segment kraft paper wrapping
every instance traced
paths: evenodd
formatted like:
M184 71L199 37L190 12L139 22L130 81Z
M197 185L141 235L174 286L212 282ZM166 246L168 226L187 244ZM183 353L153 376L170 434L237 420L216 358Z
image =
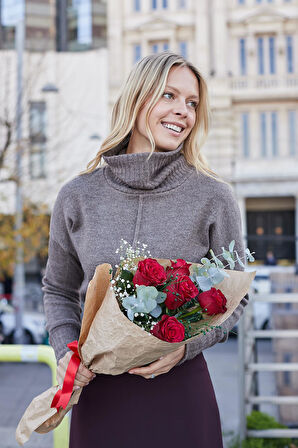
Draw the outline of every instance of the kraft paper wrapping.
M79 341L79 352L83 364L95 373L115 375L121 374L134 367L146 365L175 350L182 345L202 336L201 334L180 343L169 343L158 339L133 323L122 313L110 284L111 276L110 271L111 265L103 264L97 267L94 275L87 289L84 312ZM26 410L16 430L16 439L21 446L28 440L33 431L41 433L47 432L58 426L63 418L73 405L77 403L82 389L74 391L66 410L57 411L49 407L59 386L54 386L34 399ZM229 277L225 279L215 287L221 290L227 299L227 312L204 319L209 325L220 326L232 314L248 291L256 272L244 272L227 270ZM157 259L158 262L166 267L171 264L169 260ZM198 322L196 326L198 330L202 327L202 322Z

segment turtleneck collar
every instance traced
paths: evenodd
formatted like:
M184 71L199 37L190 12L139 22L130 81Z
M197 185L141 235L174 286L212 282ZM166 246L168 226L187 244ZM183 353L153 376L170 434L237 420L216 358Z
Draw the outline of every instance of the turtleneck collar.
M182 151L183 143L175 150L171 150L163 152L154 152L148 161L149 153L135 153L127 154L126 151L129 139L127 137L122 143L111 149L104 154L103 158L107 165L104 168L104 173L107 181L117 189L122 191L141 194L143 193L167 191L176 187L183 183L196 169L187 163Z

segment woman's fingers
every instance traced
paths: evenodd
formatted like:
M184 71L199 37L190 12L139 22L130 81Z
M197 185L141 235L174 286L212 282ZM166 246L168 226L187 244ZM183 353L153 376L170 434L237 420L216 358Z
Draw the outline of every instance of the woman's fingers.
M74 383L74 386L84 387L85 386L93 379L94 379L96 375L88 369L81 363L80 364L77 371ZM72 354L71 352L67 352L64 356L64 357L59 360L57 368L57 380L59 385L62 387L66 372Z
M173 352L152 363L145 367L140 367L129 370L129 373L138 375L142 376L147 379L152 378L152 375L157 376L168 372L183 358L185 350L185 346L182 346Z

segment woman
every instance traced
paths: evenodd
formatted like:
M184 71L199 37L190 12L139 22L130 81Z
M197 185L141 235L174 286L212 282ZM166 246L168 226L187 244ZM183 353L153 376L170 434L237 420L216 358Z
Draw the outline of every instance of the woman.
M87 171L64 186L59 194L52 214L48 263L44 280L44 302L50 341L55 350L58 362L57 378L61 385L70 356L66 344L78 338L80 329L80 300L84 300L86 289L97 265L107 261L114 267L119 261L116 250L122 237L134 245L138 240L147 244L153 257L177 259L182 258L191 262L198 262L212 248L216 254L234 238L238 252L243 253L239 209L230 188L226 183L219 181L208 167L199 149L208 131L208 101L205 81L195 67L180 56L166 52L144 58L133 69L113 111L111 131L94 160L89 163ZM81 364L76 377L75 386L84 386L78 405L73 408L70 444L71 448L99 447L108 448L163 447L180 448L182 443L186 446L204 448L222 448L222 440L219 415L212 385L202 351L218 342L222 342L241 314L246 303L244 298L240 305L223 326L147 366L139 366L122 375L94 375ZM105 166L99 166L103 157Z

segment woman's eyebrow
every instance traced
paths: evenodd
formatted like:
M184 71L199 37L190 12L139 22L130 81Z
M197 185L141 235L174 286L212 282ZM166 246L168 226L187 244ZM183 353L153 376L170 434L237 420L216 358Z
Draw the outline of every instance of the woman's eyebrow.
M172 86L168 85L166 85L166 88L169 88L177 92L178 93L182 93L179 91L180 90ZM199 98L196 94L192 94L187 96L189 97L187 98L193 98L199 100Z

